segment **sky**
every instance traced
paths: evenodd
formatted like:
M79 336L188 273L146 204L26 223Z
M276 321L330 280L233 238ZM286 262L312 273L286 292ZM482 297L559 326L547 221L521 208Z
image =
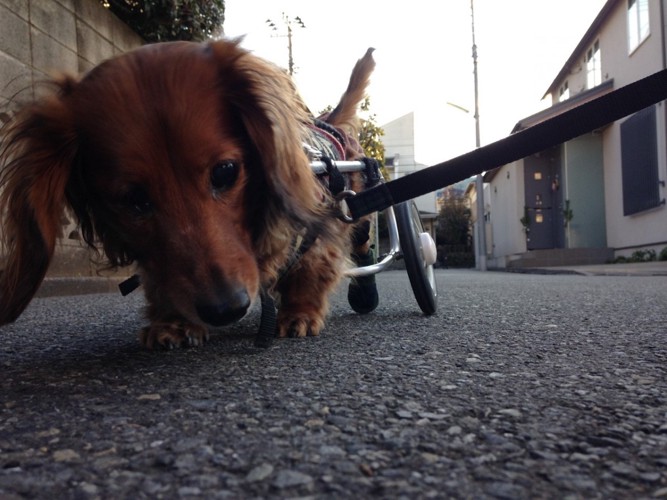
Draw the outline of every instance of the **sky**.
M369 90L371 110L380 126L412 111L422 118L430 132L422 132L428 143L419 160L428 164L441 162L475 147L471 1L467 0L408 0L393 2L382 0L340 0L328 3L310 0L226 0L225 35L229 37L245 36L242 46L286 68L288 64L287 38L283 14L290 19L301 18L306 27L301 29L293 20L293 53L296 83L309 108L315 112L336 104L346 85L353 65L369 47L374 47L377 65ZM518 121L544 108L551 101L542 102L542 97L604 4L606 0L561 0L555 3L542 0L474 0L474 19L478 69L481 146L506 137ZM270 18L278 28L277 33L266 24Z

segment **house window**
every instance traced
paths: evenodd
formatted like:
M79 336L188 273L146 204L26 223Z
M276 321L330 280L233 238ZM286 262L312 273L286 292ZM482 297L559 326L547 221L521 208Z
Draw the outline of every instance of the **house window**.
M559 102L565 101L566 100L570 97L570 93L569 86L567 81L565 81L561 87L559 89Z
M622 178L624 215L632 215L658 206L662 203L659 192L658 157L656 119L655 105L636 113L620 125L621 141Z
M650 32L649 25L649 0L628 0L628 42L629 52L634 51L648 36Z
M589 49L586 54L587 85L587 89L590 89L602 83L601 56L599 44L597 40Z

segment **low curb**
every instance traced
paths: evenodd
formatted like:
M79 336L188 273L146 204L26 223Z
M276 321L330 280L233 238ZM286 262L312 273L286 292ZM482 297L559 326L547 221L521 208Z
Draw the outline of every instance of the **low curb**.
M112 293L119 293L118 285L127 278L123 277L119 278L91 277L77 277L73 278L63 277L46 278L42 283L38 291L34 296L41 298L63 296L95 294Z

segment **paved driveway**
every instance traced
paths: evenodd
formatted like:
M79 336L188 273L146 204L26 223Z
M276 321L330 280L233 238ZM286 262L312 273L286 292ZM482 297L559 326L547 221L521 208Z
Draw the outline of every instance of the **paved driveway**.
M448 270L437 272L441 291L438 315L426 318L420 315L403 272L379 274L382 307L365 318L351 313L342 291L335 297L327 329L319 339L277 341L272 348L258 353L251 348L253 331L259 319L256 311L241 323L215 336L206 347L166 352L144 352L133 334L141 326L139 294L124 298L109 294L37 299L17 323L0 331L0 498L274 498L311 496L315 498L634 498L667 496L667 278L564 275L531 275Z

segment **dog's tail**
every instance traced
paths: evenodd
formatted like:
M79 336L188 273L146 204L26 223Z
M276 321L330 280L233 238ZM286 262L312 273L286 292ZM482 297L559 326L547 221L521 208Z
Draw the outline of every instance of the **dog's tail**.
M357 108L364 98L370 80L370 76L375 67L375 62L372 55L375 49L370 47L364 56L358 60L352 72L348 86L340 101L333 111L326 117L326 121L337 127L355 131L358 127L357 120Z

